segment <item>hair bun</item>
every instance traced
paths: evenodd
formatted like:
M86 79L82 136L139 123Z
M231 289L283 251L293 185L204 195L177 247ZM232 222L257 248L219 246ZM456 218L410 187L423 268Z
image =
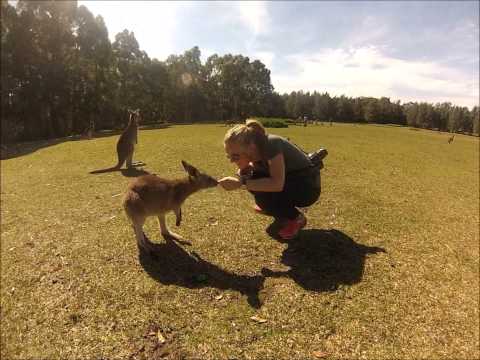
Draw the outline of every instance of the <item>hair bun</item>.
M263 136L267 135L265 129L261 123L254 119L247 119L245 124L246 124L247 127L253 130Z

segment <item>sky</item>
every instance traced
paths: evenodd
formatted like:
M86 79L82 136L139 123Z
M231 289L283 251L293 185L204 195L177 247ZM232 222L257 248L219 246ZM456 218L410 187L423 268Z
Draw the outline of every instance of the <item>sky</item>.
M163 61L171 54L179 55L195 46L200 48L203 63L210 55L238 54L262 61L271 72L271 81L276 91L282 94L300 90L326 92L332 95L389 97L391 101L447 102L471 108L479 103L479 1L331 1L266 1L189 2L175 1L104 1L78 0L79 5L84 5L95 15L101 15L104 19L113 42L116 34L126 29L133 31L140 46L149 56Z

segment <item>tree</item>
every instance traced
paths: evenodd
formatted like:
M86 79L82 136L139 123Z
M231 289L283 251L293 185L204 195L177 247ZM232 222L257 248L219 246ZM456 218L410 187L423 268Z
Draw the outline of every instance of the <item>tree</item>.
M382 115L380 107L376 98L369 98L366 102L364 113L365 115L365 120L370 123L374 123L379 122L381 121Z
M472 125L472 132L478 136L480 133L480 119L479 106L474 106L471 111Z

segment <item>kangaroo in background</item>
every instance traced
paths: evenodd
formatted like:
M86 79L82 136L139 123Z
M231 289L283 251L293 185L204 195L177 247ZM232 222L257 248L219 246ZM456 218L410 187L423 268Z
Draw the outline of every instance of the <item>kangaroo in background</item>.
M80 138L83 139L91 140L94 136L95 130L95 123L92 116L88 126L83 133L82 133Z
M448 142L449 144L453 142L455 135L452 135L448 140Z
M134 166L145 165L144 163L138 162L134 163L132 162L135 145L138 143L138 124L140 116L140 110L138 109L134 111L128 109L129 117L129 121L126 127L121 134L117 143L117 147L118 163L114 166L109 168L91 171L90 173L93 174L101 173L118 170L119 170L125 162L128 169Z
M161 234L166 240L172 238L178 241L182 240L181 236L174 233L169 230L166 223L165 216L168 211L173 211L176 216L176 226L180 226L182 218L181 207L186 198L198 191L204 189L217 186L218 183L216 179L198 170L193 166L182 160L182 164L189 177L173 180L164 179L152 174L141 176L132 180L128 186L123 201L123 206L127 216L131 222L134 229L138 247L150 252L154 251L152 245L153 245L143 232L143 226L147 217L157 215Z

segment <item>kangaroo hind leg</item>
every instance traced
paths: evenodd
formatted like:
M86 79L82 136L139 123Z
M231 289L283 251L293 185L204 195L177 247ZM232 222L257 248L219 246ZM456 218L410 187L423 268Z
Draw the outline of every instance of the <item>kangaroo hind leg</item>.
M131 168L133 165L133 146L132 148L128 153L126 157L126 164L127 168Z
M134 150L132 147L132 149L129 153L126 158L126 164L127 168L130 168L139 166L143 166L147 165L143 162L141 161L133 161L133 158Z
M135 219L133 222L133 226L138 246L140 251L143 250L147 251L149 253L153 253L154 251L154 245L148 238L145 234L143 230L143 226L145 221L145 219Z
M181 243L184 239L179 235L169 230L166 224L165 214L160 214L162 215L158 215L158 220L161 234L164 238L166 241L173 240L180 241Z

